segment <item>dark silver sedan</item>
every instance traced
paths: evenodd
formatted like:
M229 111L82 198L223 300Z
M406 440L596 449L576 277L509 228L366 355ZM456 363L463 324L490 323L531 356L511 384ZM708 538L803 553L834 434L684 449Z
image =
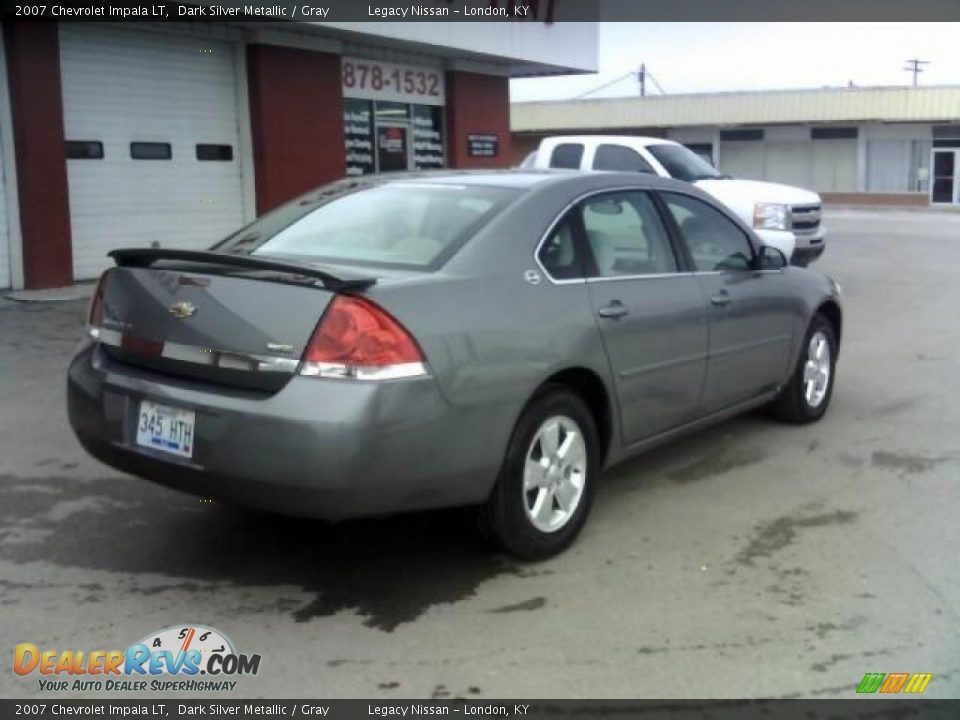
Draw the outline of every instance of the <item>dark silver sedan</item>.
M89 337L68 368L69 421L86 450L112 467L189 492L284 513L331 519L476 504L491 534L507 549L527 559L547 556L566 548L583 526L602 470L664 440L758 406L769 405L777 416L799 424L819 420L830 402L842 325L839 286L824 275L791 266L722 206L689 184L633 174L515 171L387 176L335 183L278 208L206 251L131 249L111 252L117 266L103 274L90 307Z

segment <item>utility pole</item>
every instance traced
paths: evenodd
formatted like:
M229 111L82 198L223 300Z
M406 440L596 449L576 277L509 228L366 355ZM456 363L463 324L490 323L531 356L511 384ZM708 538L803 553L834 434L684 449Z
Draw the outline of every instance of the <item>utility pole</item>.
M907 66L902 69L913 74L913 79L912 83L915 88L918 84L918 74L925 70L920 66L930 64L930 61L926 61L915 58L906 61Z
M641 97L645 97L646 79L646 68L645 63L642 63L637 73L637 79L639 83L640 87L640 93Z

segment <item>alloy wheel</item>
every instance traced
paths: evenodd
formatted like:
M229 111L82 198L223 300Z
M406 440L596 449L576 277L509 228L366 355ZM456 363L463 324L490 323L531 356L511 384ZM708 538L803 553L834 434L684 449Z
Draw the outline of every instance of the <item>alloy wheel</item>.
M807 357L803 372L803 387L804 397L808 405L812 408L819 407L826 396L829 387L831 372L831 353L830 344L825 334L819 330L811 336L808 346Z
M526 515L537 530L548 533L557 531L564 527L574 515L581 501L586 482L587 456L583 433L575 421L566 416L557 415L548 418L540 425L531 442L527 452L523 473L523 498Z

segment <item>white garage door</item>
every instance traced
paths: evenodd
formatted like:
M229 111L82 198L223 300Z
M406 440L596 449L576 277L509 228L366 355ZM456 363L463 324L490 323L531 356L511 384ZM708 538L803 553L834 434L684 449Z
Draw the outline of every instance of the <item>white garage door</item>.
M759 141L721 141L719 151L719 168L724 172L737 178L761 180L764 178L764 143Z
M202 249L241 225L244 217L243 169L241 165L239 117L247 108L239 108L234 44L142 31L95 27L79 24L61 24L61 66L75 279L94 278L110 264L104 254L112 248L158 244L163 247Z
M765 180L805 188L813 187L812 180L812 152L811 141L801 142L767 142L765 149Z
M857 187L858 140L836 139L838 140L813 140L813 188L820 192L856 191Z

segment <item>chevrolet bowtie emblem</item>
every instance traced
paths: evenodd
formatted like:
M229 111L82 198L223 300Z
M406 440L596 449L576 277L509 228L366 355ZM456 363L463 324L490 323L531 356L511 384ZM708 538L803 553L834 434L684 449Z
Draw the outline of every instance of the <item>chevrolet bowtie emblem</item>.
M179 319L194 315L197 309L191 302L180 302L173 305L169 308L170 314Z

